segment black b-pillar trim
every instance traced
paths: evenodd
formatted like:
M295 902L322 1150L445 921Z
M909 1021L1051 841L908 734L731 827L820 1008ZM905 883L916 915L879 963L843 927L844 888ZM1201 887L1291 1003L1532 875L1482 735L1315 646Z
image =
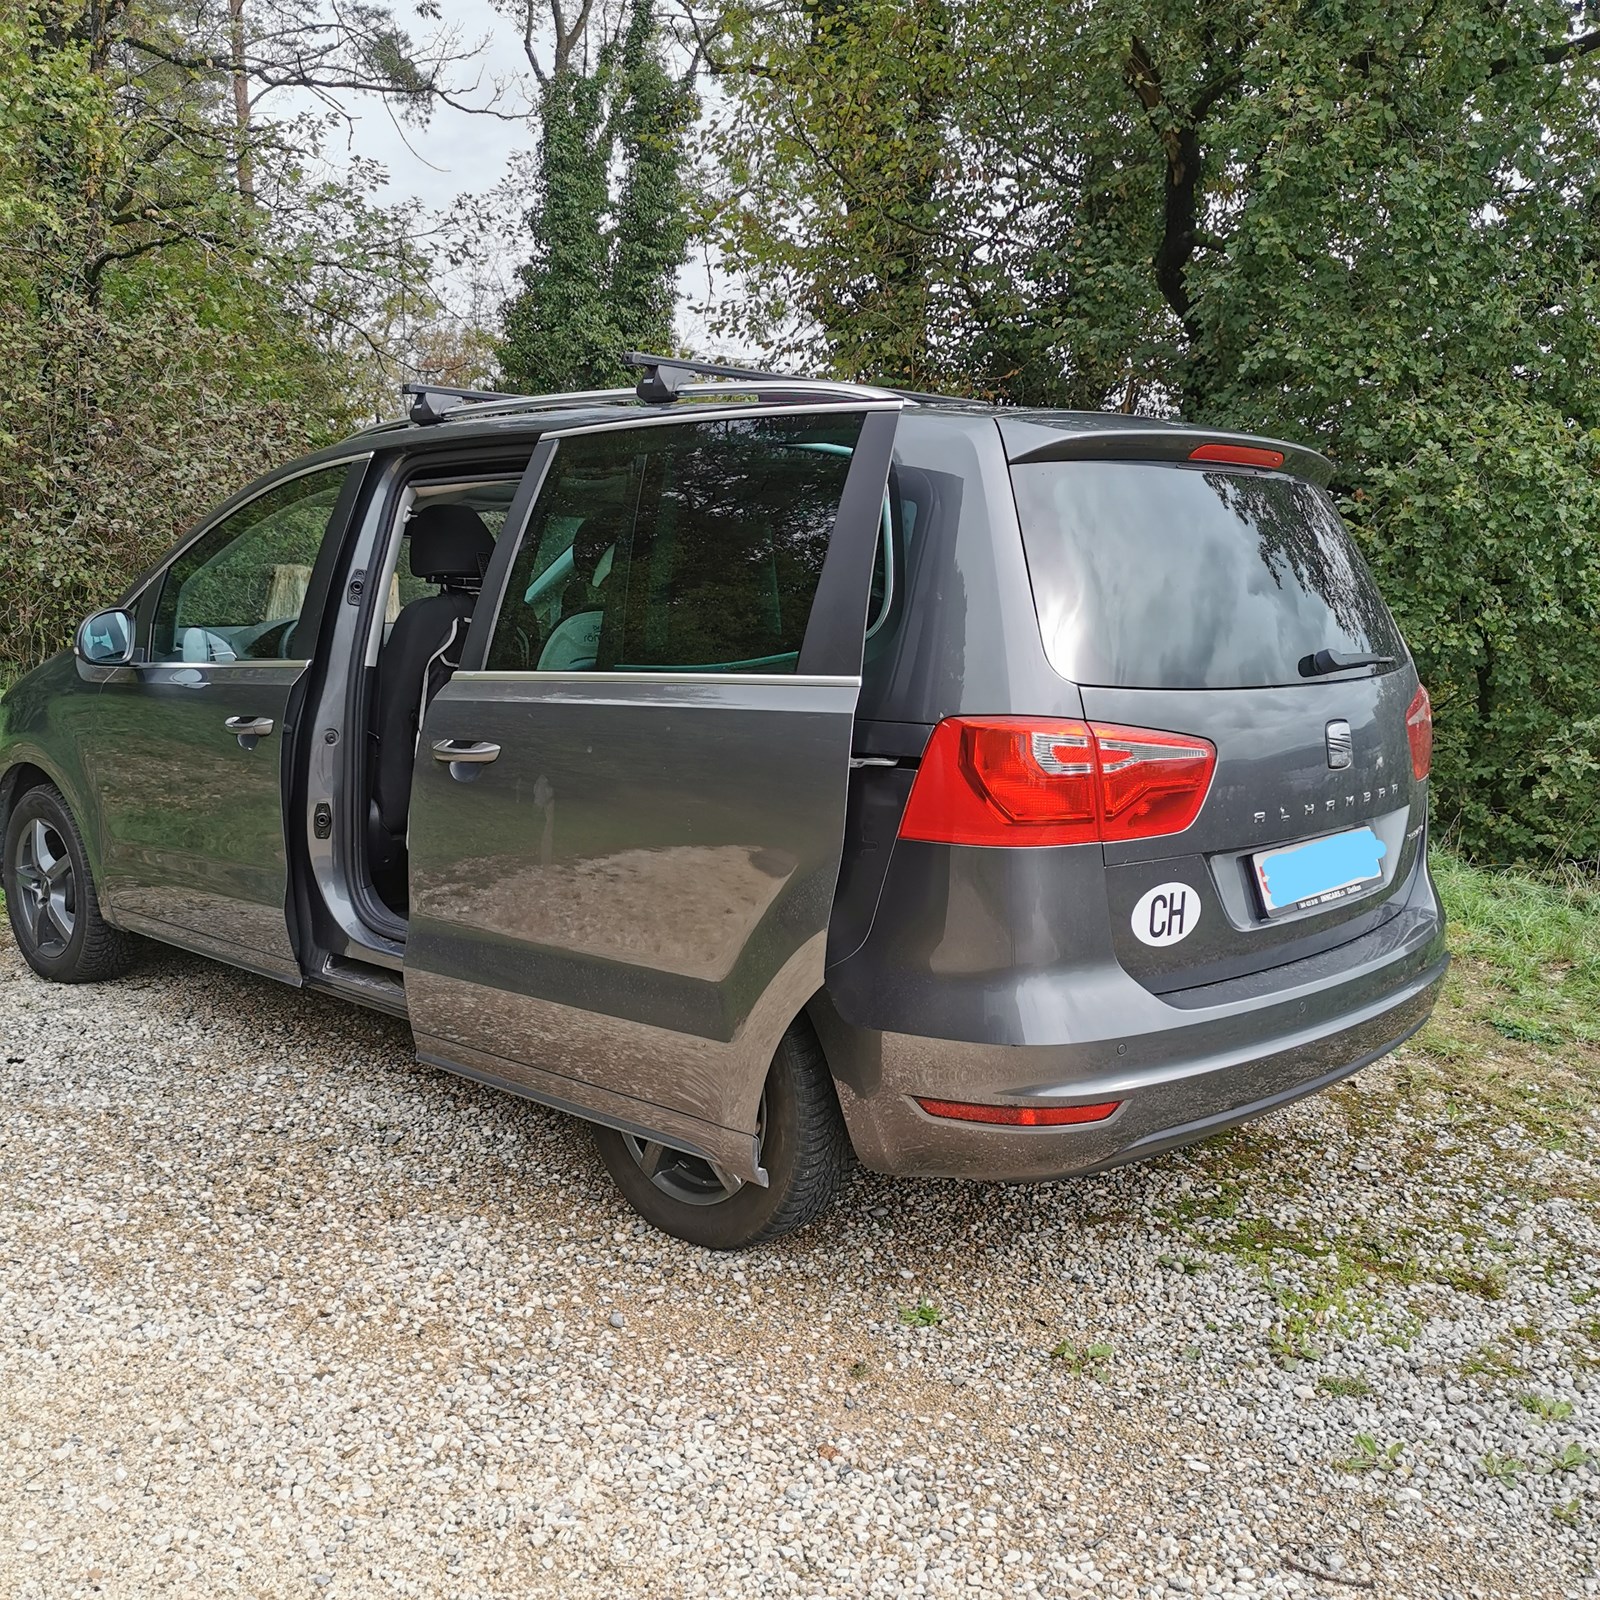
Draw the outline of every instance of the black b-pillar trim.
M847 476L797 664L797 672L806 675L858 677L862 670L870 591L881 526L882 509L899 417L899 408L867 412Z

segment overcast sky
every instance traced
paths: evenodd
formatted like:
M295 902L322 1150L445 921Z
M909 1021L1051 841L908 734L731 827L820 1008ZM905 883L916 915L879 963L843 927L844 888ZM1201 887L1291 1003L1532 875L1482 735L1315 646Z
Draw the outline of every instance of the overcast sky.
M336 162L352 155L378 162L389 173L388 184L373 197L380 204L418 203L432 211L445 212L463 195L485 195L506 177L511 156L536 148L536 134L531 123L437 107L425 129L399 122L376 96L345 101L353 125L328 146L327 155ZM479 105L490 101L496 84L511 86L502 109L513 109L534 87L518 31L485 0L448 0L445 11L463 49L475 47L475 59L456 65L449 78L463 100ZM696 258L686 268L679 286L703 300L707 289L705 265ZM705 341L697 319L687 315L681 291L677 334L697 346ZM525 246L515 238L508 240L512 266L526 254ZM460 301L451 282L441 284L449 299Z
M348 143L353 153L379 161L391 173L389 186L378 198L386 203L414 199L433 209L447 208L461 193L480 193L492 188L504 176L509 155L533 147L535 135L526 123L470 114L442 106L435 109L426 129L399 124L379 99L368 97L349 103L355 120ZM476 61L459 64L450 75L465 100L484 104L494 83L515 80L526 90L530 77L518 32L485 0L451 0L446 10L463 46L483 46ZM475 78L481 86L475 95L465 91Z

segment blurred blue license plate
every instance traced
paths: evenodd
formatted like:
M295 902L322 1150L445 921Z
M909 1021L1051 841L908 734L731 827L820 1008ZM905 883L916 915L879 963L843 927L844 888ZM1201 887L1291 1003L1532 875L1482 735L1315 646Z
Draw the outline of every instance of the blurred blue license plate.
M1387 848L1370 827L1361 827L1277 850L1260 853L1253 858L1254 870L1268 916L1329 904L1358 893L1383 880L1382 861Z

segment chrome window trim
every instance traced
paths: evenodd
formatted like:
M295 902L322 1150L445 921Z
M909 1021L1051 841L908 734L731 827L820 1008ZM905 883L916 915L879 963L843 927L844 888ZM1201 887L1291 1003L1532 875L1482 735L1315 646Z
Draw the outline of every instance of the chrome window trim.
M893 605L896 573L895 569L892 512L889 491L886 487L881 518L880 538L885 560L885 584L883 598L877 615L866 628L864 638L870 640L880 631L887 621Z
M129 663L134 667L144 670L154 669L165 670L192 670L204 673L246 668L254 669L271 668L296 668L302 670L311 665L311 659L262 658L243 658L230 661L219 661L191 662L180 660L154 660Z
M579 685L592 684L744 684L754 686L785 686L860 688L860 676L840 676L722 672L620 672L604 671L542 672L535 669L517 671L485 669L453 673L451 683L497 681Z

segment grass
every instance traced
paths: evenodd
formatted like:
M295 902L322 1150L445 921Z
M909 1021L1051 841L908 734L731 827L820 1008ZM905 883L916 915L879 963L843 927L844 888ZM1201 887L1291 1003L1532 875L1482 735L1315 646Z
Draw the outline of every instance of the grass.
M1180 1159L1201 1178L1163 1210L1173 1240L1157 1264L1185 1276L1227 1257L1258 1272L1278 1311L1262 1337L1272 1357L1288 1368L1320 1360L1350 1337L1364 1335L1405 1346L1452 1295L1501 1303L1520 1252L1504 1237L1508 1218L1549 1197L1600 1205L1600 1186L1580 1163L1594 1154L1600 1132L1600 883L1480 868L1437 852L1431 866L1447 911L1454 963L1432 1021L1385 1066L1381 1088L1368 1079L1329 1091L1353 1141L1384 1147L1396 1186L1419 1196L1413 1211L1379 1228L1357 1214L1334 1221L1317 1194L1326 1177L1311 1154L1300 1161L1281 1139L1250 1125L1208 1141ZM1546 1336L1537 1328L1516 1326L1470 1355L1461 1370L1485 1383L1526 1386L1526 1349ZM1488 1163L1480 1175L1485 1205L1435 1217L1426 1196L1440 1176L1458 1179L1475 1163ZM1564 1150L1581 1162L1539 1163L1540 1150ZM1330 1395L1359 1393L1337 1379L1322 1388ZM1560 1421L1558 1402L1543 1412L1528 1406L1541 1420ZM1550 1263L1568 1246L1546 1240ZM1456 1241L1441 1249L1447 1221ZM1385 1470L1373 1460L1349 1470ZM1591 1341L1600 1347L1600 1316Z
M1359 1432L1355 1437L1352 1454L1336 1464L1341 1470L1351 1473L1387 1473L1395 1471L1399 1464L1399 1458L1405 1447L1405 1441L1401 1440L1381 1444L1373 1434Z
M1573 1410L1572 1402L1525 1392L1518 1398L1522 1409L1536 1417L1539 1421L1547 1423L1563 1421L1571 1417Z
M1569 1443L1560 1453L1551 1460L1547 1470L1554 1472L1574 1471L1591 1465L1596 1458L1575 1441Z
M1077 1377L1086 1377L1102 1382L1106 1376L1107 1364L1114 1354L1113 1347L1107 1343L1097 1342L1082 1346L1068 1340L1063 1340L1050 1350L1051 1358L1062 1362L1068 1372Z
M1528 1464L1519 1459L1502 1455L1492 1451L1482 1456L1482 1463L1485 1473L1492 1478L1509 1486L1514 1486L1520 1476L1528 1471Z
M1600 883L1575 877L1565 880L1476 867L1438 851L1431 864L1448 915L1454 964L1442 1002L1409 1056L1420 1075L1447 1093L1446 1114L1464 1122L1490 1117L1515 1121L1542 1143L1555 1148L1592 1135L1593 1118L1600 1112Z
M915 1327L937 1327L943 1322L943 1313L937 1306L923 1299L914 1306L900 1308L898 1315L901 1323Z
M1369 1381L1362 1375L1348 1375L1324 1374L1317 1379L1317 1387L1327 1394L1337 1397L1346 1398L1352 1397L1357 1398L1370 1396L1372 1391Z

